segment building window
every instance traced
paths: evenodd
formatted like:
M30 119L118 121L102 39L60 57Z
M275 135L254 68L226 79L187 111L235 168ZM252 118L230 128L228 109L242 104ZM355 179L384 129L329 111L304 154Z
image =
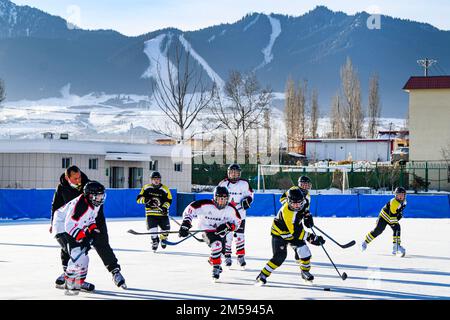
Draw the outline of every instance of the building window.
M71 166L71 159L73 158L62 158L62 168L66 169L67 168Z
M178 172L182 172L182 163L175 163L174 166L174 171Z
M98 169L98 158L90 158L89 161L89 169L96 170Z
M154 160L156 161L150 161L149 164L149 170L152 171L157 171L158 169L158 160Z

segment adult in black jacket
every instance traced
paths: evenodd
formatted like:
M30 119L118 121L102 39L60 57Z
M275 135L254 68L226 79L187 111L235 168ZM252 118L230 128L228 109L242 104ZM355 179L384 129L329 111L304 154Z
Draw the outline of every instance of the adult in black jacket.
M126 287L124 279L120 272L121 269L117 259L109 243L108 233L102 204L95 222L100 232L94 234L92 244L96 250L107 269L112 275L114 283L119 287ZM60 182L55 191L52 203L51 213L52 211L51 224L53 221L54 212L65 204L82 194L84 186L90 181L86 175L76 166L72 166L67 168L60 178ZM61 245L61 259L64 272L65 271L70 257L63 243ZM56 281L57 287L63 286L65 282L63 273ZM52 227L50 227L50 232L52 231Z

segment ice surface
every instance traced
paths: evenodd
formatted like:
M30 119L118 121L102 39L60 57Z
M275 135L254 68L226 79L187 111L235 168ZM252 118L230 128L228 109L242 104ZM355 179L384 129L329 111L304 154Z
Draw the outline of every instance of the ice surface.
M391 256L392 232L390 228L372 242L363 254L359 249L359 243L375 225L376 218L316 218L314 223L342 244L355 239L358 244L348 249L341 249L328 240L325 246L340 271L349 274L346 281L341 280L321 248L310 245L312 253L312 273L315 277L315 286L306 285L300 278L299 269L294 260L293 250L289 248L287 260L268 279L267 286L259 287L254 285L254 281L260 270L272 256L270 230L273 217L248 217L246 225L247 270L243 271L238 269L234 255L232 270L225 270L216 284L211 283L211 267L207 262L210 250L205 243L200 243L192 238L180 244L155 253L151 253L149 236L135 236L125 232L130 228L145 232L145 219L108 219L110 242L120 263L129 289L125 290L115 287L109 274L94 249L90 253L90 266L87 281L96 284L96 293L81 293L76 297L66 297L62 290L54 288L54 281L61 272L58 244L48 232L49 221L0 222L0 267L2 274L0 285L0 299L172 299L281 299L285 300L298 299L450 299L450 260L449 239L450 219L411 219L405 218L401 221L402 231L402 244L406 249L406 258ZM169 239L177 241L178 235L170 235ZM178 230L178 226L171 221L173 230ZM330 287L332 291L324 291L323 286Z

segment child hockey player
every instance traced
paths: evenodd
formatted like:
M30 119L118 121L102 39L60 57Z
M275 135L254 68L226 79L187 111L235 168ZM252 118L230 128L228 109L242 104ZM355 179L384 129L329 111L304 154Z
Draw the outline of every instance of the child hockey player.
M105 187L98 182L92 180L84 186L82 194L54 212L52 230L58 242L70 257L67 268L65 272L65 283L66 295L77 295L82 287L87 275L89 260L88 253L93 235L100 232L96 224L96 219L101 206L104 202L105 198Z
M280 209L274 219L271 230L273 256L261 271L257 278L257 283L262 285L266 283L267 279L275 269L281 266L287 256L287 249L288 243L299 256L300 262L301 276L305 281L312 282L314 276L310 274L310 265L311 253L306 243L306 241L314 245L321 245L326 242L321 236L317 236L304 230L302 220L304 219L305 209L308 203L303 192L298 187L287 191L287 200Z
M221 261L221 256L223 252L226 234L233 231L240 227L241 221L239 213L235 207L229 203L229 192L227 188L222 186L217 186L214 191L213 200L200 200L192 202L183 212L183 221L179 230L179 237L187 237L189 234L189 230L192 226L192 220L197 217L199 218L198 228L204 230L209 230L203 233L203 237L205 241L211 249L209 261L213 268L212 273L213 282L217 280L222 272Z
M145 184L137 197L137 203L145 204L145 208L147 228L150 232L158 232L158 227L163 231L170 231L170 223L168 213L172 200L172 195L168 187L161 183L161 174L156 171L151 173L151 184ZM152 235L152 249L154 253L157 250L160 240L164 240L169 236L165 233L158 238L158 235ZM161 247L165 250L166 244L162 241L161 242Z
M246 265L245 256L245 226L246 210L249 209L253 199L254 193L248 181L241 178L241 167L237 164L231 164L228 168L227 173L227 177L217 185L227 187L230 194L230 201L238 210L242 220L242 222L238 230L234 232L229 232L226 237L225 250L225 264L227 267L231 267L232 263L231 255L232 251L233 233L235 238L236 252L238 264L244 269Z
M298 186L294 186L290 188L290 190L295 189L300 189L306 197L307 203L305 206L304 218L303 220L305 227L310 228L314 227L312 216L310 212L310 208L311 198L309 191L312 187L312 183L310 178L306 176L300 176L298 180ZM280 201L283 205L286 202L289 189L281 196ZM297 263L301 266L301 260L296 250L295 255L295 259Z
M391 227L393 231L393 248L392 255L398 255L404 257L406 252L405 248L400 245L400 226L399 221L403 215L403 211L406 206L406 190L402 187L397 187L394 192L395 197L388 202L382 209L380 212L375 229L367 234L365 240L362 242L361 247L362 251L366 250L368 244L372 241L383 232L387 225Z

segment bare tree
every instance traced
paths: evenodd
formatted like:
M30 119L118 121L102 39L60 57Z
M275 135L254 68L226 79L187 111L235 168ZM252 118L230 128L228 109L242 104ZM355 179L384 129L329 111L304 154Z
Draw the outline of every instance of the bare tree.
M369 87L369 96L368 113L369 121L368 130L368 134L370 138L375 138L377 134L378 124L381 112L379 92L379 79L378 75L373 75L370 80Z
M4 82L1 78L0 81L0 104L5 100L6 96L6 92Z
M343 98L343 116L345 128L345 137L352 138L357 138L361 136L364 116L362 110L361 102L360 81L349 57L347 57L346 64L341 67L341 75Z
M336 94L333 99L333 103L332 106L330 119L331 125L331 138L342 138L344 135L344 126L343 121L342 110L341 99L339 94Z
M254 72L242 74L238 71L231 71L223 92L216 91L214 102L210 110L214 118L218 123L220 128L225 130L231 134L234 162L238 159L239 146L243 146L245 158L248 158L249 130L262 127L264 123L264 115L269 105L272 98L272 94L270 89L262 89Z
M314 89L312 94L311 103L311 112L310 116L311 126L310 124L311 132L311 137L313 138L317 138L318 136L318 128L319 112L318 97L318 93L316 89Z
M293 150L297 148L300 135L299 129L300 127L300 113L298 109L298 105L296 102L296 96L295 83L290 77L287 82L285 94L285 110L284 111L287 140L288 150Z
M170 121L163 124L156 125L156 131L169 137L174 138L179 142L184 142L188 137L192 137L196 134L192 132L188 136L188 131L196 120L200 113L208 107L212 100L216 89L215 83L209 86L205 84L203 70L191 64L190 53L182 48L177 41L171 49L167 50L167 63L163 67L157 60L157 77L152 86L154 99L159 109L167 116Z
M307 82L306 80L304 81L298 85L298 89L296 93L296 97L295 102L297 105L297 109L299 113L299 132L300 136L298 138L301 146L302 146L301 142L304 140L307 132L306 114L307 104L306 106L307 86ZM304 150L297 150L303 154Z

